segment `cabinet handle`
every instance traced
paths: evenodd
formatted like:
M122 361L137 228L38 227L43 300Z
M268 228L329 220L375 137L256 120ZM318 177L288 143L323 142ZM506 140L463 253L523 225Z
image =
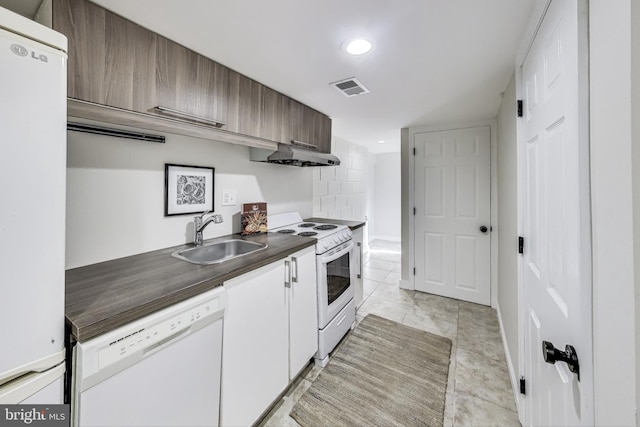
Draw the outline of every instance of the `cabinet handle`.
M291 272L290 261L286 260L285 261L285 274L284 283L286 288L290 288L291 286Z
M317 145L293 139L291 142L292 145L297 145L313 149L317 149L318 147Z
M359 247L360 257L359 269L360 269L359 273L357 276L358 279L362 278L363 264L363 247L361 242L358 242L357 245Z
M159 112L163 114L175 116L181 118L185 118L190 120L199 122L211 125L217 128L221 128L221 127L226 125L226 123L220 121L207 118L180 111L162 106L157 106L153 108Z
M297 259L296 257L292 257L292 281L293 283L297 283L298 281L298 264Z

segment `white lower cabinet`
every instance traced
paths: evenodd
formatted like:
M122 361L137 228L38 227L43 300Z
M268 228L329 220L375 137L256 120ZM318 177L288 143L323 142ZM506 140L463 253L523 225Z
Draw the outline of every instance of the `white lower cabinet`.
M306 365L316 352L318 348L317 284L315 248L311 247L297 253L291 257L292 280L289 290L289 381L293 380Z
M312 246L283 259L225 282L228 300L224 321L221 408L221 426L248 426L255 422L317 351L317 309L315 259L315 252Z

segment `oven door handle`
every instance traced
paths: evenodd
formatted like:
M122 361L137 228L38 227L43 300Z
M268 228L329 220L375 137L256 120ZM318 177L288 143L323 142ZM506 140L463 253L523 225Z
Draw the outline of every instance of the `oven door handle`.
M354 245L353 246L353 241L350 241L348 245L345 249L342 249L336 253L329 255L320 257L320 262L325 264L337 259L344 255L345 253L349 253L352 249Z

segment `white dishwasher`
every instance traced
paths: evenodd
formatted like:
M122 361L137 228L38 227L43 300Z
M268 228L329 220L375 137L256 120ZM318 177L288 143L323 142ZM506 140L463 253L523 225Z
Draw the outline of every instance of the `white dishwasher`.
M73 425L82 426L219 426L219 417L223 316L226 305L226 292L222 286L211 290L75 346L72 397Z

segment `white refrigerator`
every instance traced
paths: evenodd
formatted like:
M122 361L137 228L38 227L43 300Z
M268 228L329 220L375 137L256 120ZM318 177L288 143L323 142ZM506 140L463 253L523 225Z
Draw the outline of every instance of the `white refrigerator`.
M0 7L0 404L49 404L62 403L64 369L65 204L66 180L66 103L67 38L59 33Z

